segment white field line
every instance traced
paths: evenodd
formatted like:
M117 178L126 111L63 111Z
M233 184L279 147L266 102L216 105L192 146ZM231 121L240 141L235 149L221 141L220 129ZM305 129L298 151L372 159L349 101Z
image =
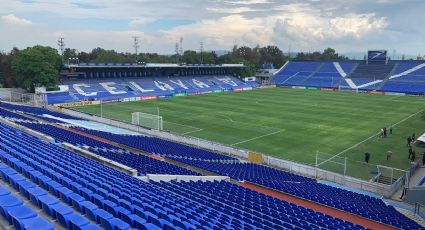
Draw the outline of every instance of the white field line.
M164 123L168 123L184 127L188 127L196 130L194 130L188 132L201 131L202 129L197 127L183 124L173 122L169 121L164 121ZM129 111L131 111L131 109L127 109L123 108L122 109L115 111L108 111L108 114L121 114L122 112L122 110ZM183 113L185 112L180 112ZM187 114L189 113L184 113Z
M350 147L333 156L327 160L317 165L319 166L346 152L369 140L380 134L380 132L378 132L376 133L362 141L357 143ZM394 124L394 128L395 127L400 124L404 122L414 116L425 110L425 108L423 108L418 111L412 114L405 118Z
M168 123L184 127L188 127L193 129L197 129L195 131L199 131L203 130L203 129L193 126L183 124L167 121L164 122L167 123ZM189 131L189 132L193 132L194 131Z
M197 132L203 131L203 129L199 129L197 130L189 131L181 134L183 134L184 135L192 133Z
M390 99L390 101L397 101L399 100L395 100L401 97L404 97L404 95L399 95L397 96L396 96Z
M229 116L221 114L216 114L216 116L223 117L227 120L231 122L234 122L234 120L229 117Z
M230 145L230 146L234 146L239 144L248 142L254 140L268 136L272 135L285 131L285 129L284 129L277 131L267 134L259 136L249 139L235 143Z

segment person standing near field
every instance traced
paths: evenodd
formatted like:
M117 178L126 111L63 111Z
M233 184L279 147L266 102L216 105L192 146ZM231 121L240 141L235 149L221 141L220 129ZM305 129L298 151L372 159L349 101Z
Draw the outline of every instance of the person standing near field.
M410 145L409 148L408 153L409 151L408 159L411 159L411 157L413 153L412 147Z
M414 162L416 157L416 152L413 150L411 158L411 162Z
M389 161L390 160L392 155L392 151L388 150L387 153L386 160Z
M365 154L365 162L368 163L370 159L370 154L371 153L367 152Z
M425 165L425 151L422 156L422 163L424 167Z
M393 124L391 124L389 128L390 136L393 132Z
M407 146L410 146L411 141L411 137L409 136L408 135L407 142Z

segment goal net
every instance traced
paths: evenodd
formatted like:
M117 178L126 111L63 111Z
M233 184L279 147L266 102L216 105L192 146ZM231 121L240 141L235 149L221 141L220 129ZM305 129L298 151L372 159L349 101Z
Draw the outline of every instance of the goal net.
M132 114L132 124L133 124L145 127L152 129L161 130L163 130L163 120L162 116L160 116L152 114L140 112L135 112L133 113Z

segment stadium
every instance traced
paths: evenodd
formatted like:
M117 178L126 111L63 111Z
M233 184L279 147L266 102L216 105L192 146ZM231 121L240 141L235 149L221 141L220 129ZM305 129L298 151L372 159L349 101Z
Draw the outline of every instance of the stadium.
M425 62L420 55L415 59L397 58L385 49L361 50L363 57L350 59L330 48L310 54L283 52L276 46L255 47L237 46L223 55L204 50L202 41L200 51L183 50L183 38L178 39L175 54L138 53L139 37L133 37L134 54L96 48L88 53L65 47L64 36L58 39L59 49L39 45L0 54L0 221L0 229L153 229L298 229L425 229Z

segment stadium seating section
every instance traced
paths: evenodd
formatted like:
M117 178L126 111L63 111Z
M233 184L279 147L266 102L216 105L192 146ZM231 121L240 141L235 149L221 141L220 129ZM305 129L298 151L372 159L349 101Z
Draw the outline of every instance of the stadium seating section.
M1 178L4 182L9 183L17 190L26 195L30 201L53 219L57 219L59 223L70 229L97 229L101 226L107 229L127 229L131 227L141 229L278 229L284 226L288 229L303 229L307 228L322 229L336 228L341 229L363 229L362 227L294 205L283 202L225 182L203 182L183 184L147 183L52 144L46 143L36 138L5 125L0 125L0 135L3 140L0 144L0 167ZM17 224L36 226L44 226L36 229L54 229L44 219L29 216L34 212L27 208L21 208L16 211L20 215L15 215L11 207L22 206L22 201L12 198L6 190L2 189L0 195L0 206L14 217L22 215L29 218L22 220L18 219ZM214 187L214 197L205 198L205 192L193 192ZM4 202L1 193L8 197ZM240 198L243 202L233 205ZM224 202L228 198L232 203ZM191 193L184 192L191 190Z
M16 180L26 180L25 184L32 188L38 188L41 195L33 197L29 195L31 201L38 205L50 216L64 225L90 226L92 222L104 227L119 226L118 229L145 227L173 228L226 229L230 228L245 229L275 229L284 226L289 229L362 229L362 227L257 193L227 182L145 182L64 149L59 145L47 143L27 134L0 123L0 158L3 163L0 168L2 179L13 185ZM57 141L70 143L138 170L139 174L201 175L196 172L118 147L115 143L153 154L239 181L245 181L358 215L403 229L422 229L419 225L406 217L380 199L319 183L313 179L255 163L245 163L236 158L197 148L152 137L121 135L75 127L65 129L57 124L48 124L33 120L26 120L18 114L0 108L0 116L9 119L17 119L16 123L53 137ZM0 107L43 117L48 111L44 109L0 103ZM76 119L70 116L53 113L59 116Z
M372 90L388 92L412 94L425 94L425 61L389 61L387 64L383 63L365 63L361 61L290 61L273 77L272 83L285 86L298 86L343 89L362 90Z
M48 103L51 104L71 102L86 100L100 100L104 101L128 98L135 98L145 96L163 96L175 93L185 93L190 94L195 93L210 92L216 90L228 90L239 89L259 86L256 82L246 83L230 75L207 75L172 77L150 77L150 76L134 78L128 78L126 77L118 78L122 75L110 74L102 77L110 77L106 79L101 79L97 78L91 79L65 80L61 84L68 86L69 91L65 92L51 93L47 94ZM96 77L96 74L91 77ZM107 72L114 73L116 72Z

